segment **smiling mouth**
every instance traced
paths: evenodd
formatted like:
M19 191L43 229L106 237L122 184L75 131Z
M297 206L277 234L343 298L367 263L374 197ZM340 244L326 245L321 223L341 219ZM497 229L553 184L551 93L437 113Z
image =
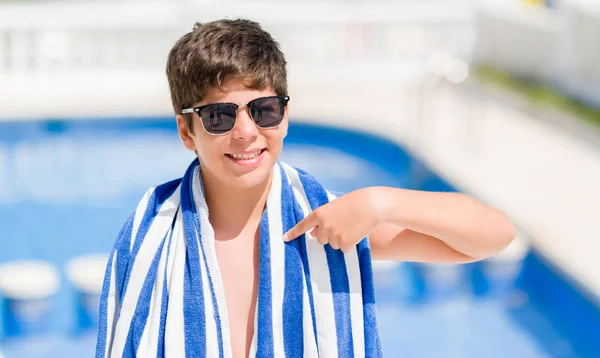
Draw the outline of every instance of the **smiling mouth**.
M264 149L257 150L253 152L249 153L231 154L227 153L226 155L236 160L248 160L253 159L261 155L266 149L267 148L262 148Z

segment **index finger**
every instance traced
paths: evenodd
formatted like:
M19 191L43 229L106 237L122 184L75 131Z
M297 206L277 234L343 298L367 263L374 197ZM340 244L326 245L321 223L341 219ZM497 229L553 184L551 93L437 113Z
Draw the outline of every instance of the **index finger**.
M310 214L298 223L296 225L283 235L283 241L288 242L293 240L305 233L317 225L318 223L315 216L312 211Z

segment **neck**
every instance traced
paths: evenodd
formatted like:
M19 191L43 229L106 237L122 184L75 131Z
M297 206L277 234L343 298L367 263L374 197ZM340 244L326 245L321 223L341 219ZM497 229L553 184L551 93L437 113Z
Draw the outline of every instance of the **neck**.
M252 235L258 226L263 213L271 184L272 174L267 177L263 182L256 186L244 188L230 186L224 184L216 178L212 177L209 172L203 172L203 176L206 200L209 211L209 220L215 231L219 233L217 240L230 240L240 236L247 230L251 230Z

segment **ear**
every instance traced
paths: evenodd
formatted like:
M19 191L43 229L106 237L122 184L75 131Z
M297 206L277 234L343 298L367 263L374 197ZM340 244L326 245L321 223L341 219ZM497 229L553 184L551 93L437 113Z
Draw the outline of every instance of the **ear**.
M181 114L176 115L176 120L178 128L178 132L181 140L186 148L191 151L196 151L195 141L194 140L194 136L191 132L189 127L187 125L185 120Z

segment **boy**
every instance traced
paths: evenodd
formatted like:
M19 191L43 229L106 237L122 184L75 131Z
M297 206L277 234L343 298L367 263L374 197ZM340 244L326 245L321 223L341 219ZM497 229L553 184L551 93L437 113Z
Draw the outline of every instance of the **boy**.
M167 74L180 137L185 147L198 155L183 177L149 190L121 231L108 264L101 302L97 357L148 356L186 357L311 356L381 356L375 313L370 259L377 259L460 263L480 260L503 250L515 236L515 229L503 213L462 194L423 192L384 187L366 188L335 198L308 174L277 161L289 126L286 62L275 40L256 23L245 20L224 20L198 25L175 44L168 57Z

